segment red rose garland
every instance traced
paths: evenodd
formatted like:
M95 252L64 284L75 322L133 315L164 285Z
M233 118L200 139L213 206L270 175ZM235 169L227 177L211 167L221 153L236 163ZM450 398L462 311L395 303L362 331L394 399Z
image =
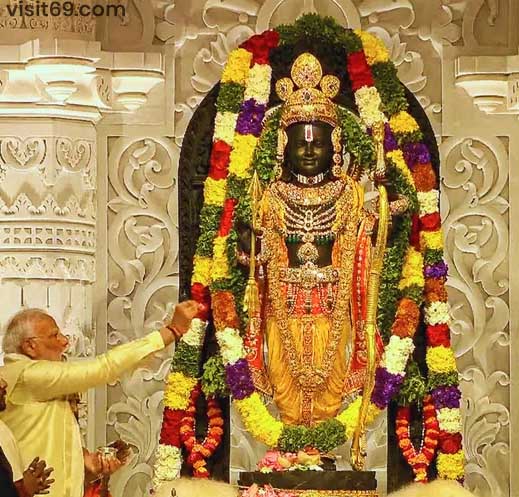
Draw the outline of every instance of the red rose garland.
M417 452L410 438L410 422L411 416L410 407L405 406L398 409L396 421L396 432L398 444L405 459L412 469L415 475L415 481L425 483L428 481L427 470L434 458L438 444L439 434L439 425L436 416L436 410L430 395L424 397L423 412L424 427L425 429L422 441L422 448Z
M208 430L206 438L200 444L196 438L196 403L201 391L199 383L192 391L190 397L189 404L181 421L180 430L180 439L188 454L187 463L193 467L193 476L196 478L208 478L210 475L206 467L207 461L214 453L220 444L223 434L223 427L224 421L222 417L222 412L219 403L215 397L208 397L207 402Z

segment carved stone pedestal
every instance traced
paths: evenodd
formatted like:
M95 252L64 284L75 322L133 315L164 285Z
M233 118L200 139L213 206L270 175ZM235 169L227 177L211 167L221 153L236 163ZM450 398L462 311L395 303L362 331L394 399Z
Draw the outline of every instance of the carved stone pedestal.
M318 497L378 497L377 488L377 482L374 471L366 471L362 472L352 471L303 471L298 470L293 471L266 473L258 472L241 472L238 484L243 487L251 487L254 483L260 486L270 485L275 489L285 490L296 495Z

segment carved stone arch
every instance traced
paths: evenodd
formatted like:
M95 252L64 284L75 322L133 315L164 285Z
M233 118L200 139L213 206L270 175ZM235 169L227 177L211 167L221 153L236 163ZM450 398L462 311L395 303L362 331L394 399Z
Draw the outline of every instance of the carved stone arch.
M329 0L329 4L341 14L343 18L338 18L334 15L339 23L348 28L357 29L361 29L361 17L359 12L352 0ZM257 13L256 32L262 32L272 27L271 22L272 18L281 5L288 2L285 0L266 0ZM300 9L300 13L296 11L296 16L303 13L316 12L321 9L316 8L314 0L306 0L302 3L301 0L292 1L293 5ZM329 15L329 13L319 12L324 15Z

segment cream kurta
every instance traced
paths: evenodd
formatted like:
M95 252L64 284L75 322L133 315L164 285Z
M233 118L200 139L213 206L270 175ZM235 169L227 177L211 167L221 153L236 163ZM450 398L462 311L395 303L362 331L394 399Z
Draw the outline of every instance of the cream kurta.
M21 454L23 467L27 467L36 456L45 459L48 466L55 468L52 476L56 481L52 484L48 497L83 497L84 465L80 430L69 403L65 396L114 381L124 372L134 368L149 354L164 348L164 343L159 332L154 332L144 338L119 346L92 360L72 362L57 362L33 360L21 354L7 354L4 359L6 365L0 368L0 377L4 378L8 384L7 399L7 409L0 416L13 433L18 443Z

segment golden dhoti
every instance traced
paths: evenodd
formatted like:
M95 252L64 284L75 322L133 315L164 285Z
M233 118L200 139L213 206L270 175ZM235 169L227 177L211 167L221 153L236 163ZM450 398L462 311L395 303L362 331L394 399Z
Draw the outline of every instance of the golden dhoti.
M349 319L344 319L344 329L335 355L331 372L323 386L308 397L304 396L301 386L294 379L291 374L277 324L274 318L269 317L266 324L266 341L268 349L268 363L267 368L274 391L274 400L281 414L281 418L283 422L291 425L308 424L308 414L313 423L334 417L341 406L346 375L348 370L349 348L351 334L350 330L351 326ZM312 315L288 317L288 325L301 364L321 368L331 329L331 316L310 314Z

